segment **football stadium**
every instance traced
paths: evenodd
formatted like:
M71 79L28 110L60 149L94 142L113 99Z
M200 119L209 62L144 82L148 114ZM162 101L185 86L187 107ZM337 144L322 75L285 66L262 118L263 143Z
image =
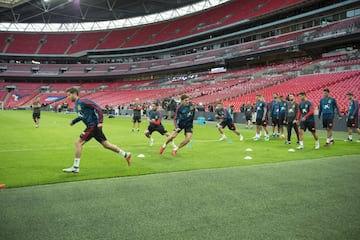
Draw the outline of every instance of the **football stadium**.
M360 239L360 139L359 116L360 80L360 1L355 0L103 0L0 0L0 240L85 239L285 239Z

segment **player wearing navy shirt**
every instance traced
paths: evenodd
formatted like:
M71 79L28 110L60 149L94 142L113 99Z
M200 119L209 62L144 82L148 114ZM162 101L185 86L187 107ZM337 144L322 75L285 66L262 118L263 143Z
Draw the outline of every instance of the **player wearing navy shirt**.
M159 132L162 135L166 135L164 136L169 137L170 134L168 132L164 127L162 124L161 119L162 121L162 115L160 111L158 109L158 103L153 103L151 107L152 107L148 114L149 125L147 129L145 131L145 136L150 139L150 146L153 146L154 142L154 140L152 137L152 133L155 131ZM174 148L177 146L172 142Z
M126 152L120 149L115 145L109 142L106 138L102 130L103 120L103 115L102 110L99 105L92 101L88 99L80 99L79 92L77 88L70 88L66 90L67 96L69 100L75 103L74 109L78 115L78 117L72 120L69 124L72 126L81 120L86 125L86 129L82 132L79 139L75 143L75 157L73 166L69 168L63 169L64 172L71 173L79 173L80 159L82 152L83 145L91 139L94 138L105 148L115 152L123 156L126 160L129 166L131 159L131 152Z
M314 108L311 102L307 100L306 93L304 92L300 92L299 95L301 102L299 103L299 107L297 117L297 121L300 121L299 142L300 145L296 148L301 149L305 148L304 147L303 138L304 132L308 129L312 134L315 140L315 149L319 149L320 147L318 136L316 132L314 113Z
M261 129L264 128L265 134L265 141L269 141L269 134L267 126L268 116L267 118L268 107L266 103L262 94L257 94L256 97L257 102L256 103L256 134L254 138L252 138L256 141L260 140L261 133Z
M334 140L332 134L332 130L334 125L334 121L335 113L340 118L341 118L337 104L336 100L329 95L330 91L327 87L323 91L324 96L325 97L320 100L319 111L319 120L322 116L323 128L326 128L327 134L327 138L325 143L324 146L330 146L330 144L334 144Z
M352 130L355 129L355 130L360 136L360 130L358 127L358 120L359 104L358 100L355 100L352 93L347 93L346 95L348 100L350 101L349 104L348 109L347 120L348 136L347 141L353 141L352 134ZM360 142L360 139L357 141Z
M216 109L215 112L215 118L219 120L219 122L217 125L217 127L221 135L221 138L218 140L222 141L226 139L226 135L224 133L224 129L226 126L237 135L239 136L241 142L242 140L243 142L243 136L239 133L241 132L237 131L236 127L233 121L231 114L228 110L224 108L222 103L217 103Z
M179 146L173 149L172 154L174 156L176 156L178 150L183 147L189 143L193 134L193 123L195 112L195 105L189 101L189 96L185 95L181 95L181 104L179 104L176 110L174 118L174 122L175 128L173 132L168 138L167 140L160 149L160 153L161 155L164 151L168 143L169 143L174 139L176 138L179 133L180 133L183 129L185 134L185 138L179 145Z

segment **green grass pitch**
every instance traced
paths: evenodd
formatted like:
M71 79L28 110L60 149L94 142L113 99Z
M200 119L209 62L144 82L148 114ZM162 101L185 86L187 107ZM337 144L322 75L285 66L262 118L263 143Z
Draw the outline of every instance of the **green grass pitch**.
M254 136L254 130L247 130L239 124L238 128L245 137L244 141L240 142L237 136L227 129L225 130L228 140L221 142L217 141L220 136L213 122L202 125L194 124L193 141L179 151L176 157L171 156L171 145L166 149L162 156L157 151L166 138L154 132L155 145L150 148L148 139L144 136L143 132L147 126L147 120L143 119L140 132L131 133L131 118L104 119L104 131L109 141L117 145L126 151L132 151L132 164L129 168L123 159L114 153L104 149L94 139L84 145L81 161L80 174L64 174L61 169L72 166L74 154L74 143L85 127L81 122L71 127L69 123L75 114L61 114L50 112L42 112L40 127L35 129L30 111L0 111L1 131L0 136L0 183L4 183L9 187L29 186L34 185L124 176L134 176L148 174L211 168L218 168L307 159L312 159L333 156L338 156L360 154L359 143L354 142L350 143L343 141L347 134L335 131L336 145L318 150L313 150L314 142L310 133L306 133L305 149L300 151L288 152L289 147L296 149L297 144L285 145L283 140L273 139L269 142L261 141L255 142L250 138ZM164 126L170 131L174 130L172 121L164 121ZM175 141L177 145L184 138L181 132ZM319 131L322 145L324 142L324 131ZM245 160L244 156L251 156L253 160ZM144 154L145 158L138 158L137 154ZM253 152L246 152L246 148L252 148Z
M104 150L94 139L85 145L81 163L81 171L77 174L66 174L61 171L73 163L74 143L84 128L82 122L70 127L69 122L75 115L43 112L39 129L34 128L30 111L0 111L1 130L0 135L0 183L6 183L6 189L0 189L0 239L13 240L34 239L41 240L74 239L78 240L119 239L154 239L158 240L179 239L272 239L276 240L303 239L335 240L342 239L359 239L360 213L360 142L344 142L346 133L335 132L336 143L332 147L315 150L313 138L306 132L305 149L289 153L288 148L296 148L297 144L285 145L283 140L273 139L269 142L253 142L254 130L245 130L243 125L236 125L246 139L241 143L236 135L226 130L227 141L219 142L219 135L214 123L199 125L195 122L193 140L188 147L181 149L176 157L172 156L170 147L160 156L158 151L165 138L154 132L155 146L151 147L143 132L147 124L144 118L140 133L131 133L131 118L105 119L104 132L110 141L133 154L132 164L129 168L124 159L112 152ZM164 121L166 129L173 130L172 122ZM319 131L322 145L324 142L324 131ZM184 137L180 134L176 140L177 145ZM137 154L144 154L145 158L138 158ZM252 160L245 160L244 156L251 156ZM246 148L252 148L253 152L246 152Z

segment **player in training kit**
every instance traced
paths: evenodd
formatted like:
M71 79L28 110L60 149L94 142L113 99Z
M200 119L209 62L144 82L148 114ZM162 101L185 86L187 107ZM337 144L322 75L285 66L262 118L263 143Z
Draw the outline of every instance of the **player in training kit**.
M224 129L226 126L237 135L239 136L241 142L242 140L243 142L243 136L237 130L230 113L227 109L224 108L222 103L217 103L215 114L215 118L220 120L218 124L217 123L217 127L221 135L221 138L218 140L222 141L226 139L226 137L224 133Z
M183 147L190 142L191 138L193 134L193 123L195 112L195 105L189 101L189 96L185 95L181 95L181 104L179 104L175 112L174 121L175 128L173 132L168 138L161 148L160 149L160 153L161 155L164 151L168 143L169 143L174 139L176 138L179 133L183 130L184 130L185 135L185 139L179 144L179 146L173 149L172 154L174 156L176 156L178 150Z
M285 115L285 122L287 125L287 142L286 140L285 144L291 144L291 141L292 129L294 129L296 133L297 137L297 141L299 144L299 130L298 125L296 121L296 117L298 112L298 105L295 100L295 94L291 93L290 95L289 93L289 101L287 104L287 109Z
M279 122L280 134L280 138L283 139L285 138L284 133L284 126L286 125L285 118L286 113L287 109L287 101L283 98L285 97L281 95L279 98L280 99L279 106Z
M356 100L355 100L352 93L347 93L346 95L348 100L350 101L349 103L348 110L347 119L348 137L346 141L353 141L352 134L352 130L355 129L355 130L360 136L360 130L358 127L358 120L359 102ZM360 138L359 140L356 142L360 142Z
M35 123L35 127L37 128L39 127L40 115L41 111L41 107L40 98L38 97L37 96L35 100L32 104L33 111L33 115L32 115L34 123Z
M307 100L306 93L304 92L300 92L299 95L301 101L299 104L299 108L297 116L297 121L300 121L299 142L300 145L296 148L299 149L303 149L304 147L303 138L304 132L308 129L312 134L315 140L315 149L319 149L320 147L319 140L318 136L316 132L315 121L314 112L314 108L311 102Z
M132 127L132 132L134 132L135 124L137 121L137 132L141 131L140 130L141 116L141 114L142 106L141 106L139 98L137 98L135 99L135 103L132 107L133 112Z
M279 116L279 112L280 110L279 105L280 101L278 95L279 94L274 94L274 98L271 102L270 104L270 108L272 127L272 137L280 136L279 129L280 129ZM275 130L277 128L278 133L276 135Z
M332 131L334 123L334 118L336 113L337 114L339 119L341 118L337 104L335 99L329 96L330 91L326 87L323 91L324 96L325 97L320 100L319 115L319 120L322 116L323 126L323 128L326 128L327 133L327 137L326 141L324 145L326 147L331 145L329 144L334 144L334 140L332 135Z
M113 151L119 154L124 157L129 165L131 160L131 152L126 152L120 149L115 145L109 142L106 138L102 130L103 120L103 115L102 110L99 105L92 101L88 99L80 99L79 92L77 88L70 88L66 90L67 96L69 100L75 103L74 109L79 116L70 122L71 126L82 120L86 126L86 128L81 134L79 139L75 143L75 157L73 166L69 168L63 169L64 172L71 173L79 173L80 159L82 152L83 145L91 139L94 138L105 148L109 150Z
M145 136L150 139L150 146L153 146L154 142L154 140L151 135L155 131L159 132L162 135L166 135L164 136L169 137L170 134L168 132L164 127L162 124L161 119L162 121L162 115L160 111L158 111L158 103L153 103L152 105L152 109L150 110L148 114L149 118L149 125L147 129L145 131ZM173 141L172 143L174 148L176 147L176 146Z
M267 111L268 111L266 102L264 102L264 98L262 94L257 94L256 97L257 101L256 106L256 134L254 138L252 138L256 141L260 140L261 133L261 129L264 128L265 134L265 141L269 141L269 134L267 126L267 120L268 122L267 115Z
M246 128L252 128L252 115L254 111L254 107L251 104L249 100L245 106L244 105L244 109L246 120Z

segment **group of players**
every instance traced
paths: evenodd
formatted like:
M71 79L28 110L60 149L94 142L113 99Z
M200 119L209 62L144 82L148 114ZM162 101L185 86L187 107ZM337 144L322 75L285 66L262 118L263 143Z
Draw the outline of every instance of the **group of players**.
M260 140L262 127L265 133L265 141L269 141L270 138L268 128L268 112L271 112L272 121L274 125L282 126L286 126L288 134L286 143L291 144L291 132L294 128L298 139L298 149L304 149L303 134L308 129L312 134L315 140L315 149L319 149L320 145L315 125L314 104L307 99L305 91L298 94L301 103L296 103L295 98L295 94L289 94L288 101L284 101L282 98L275 95L273 102L269 104L264 101L264 97L260 94L256 95L256 134L253 139L256 141ZM79 172L80 160L83 145L93 137L105 148L115 152L125 158L129 166L131 161L131 153L123 150L108 141L102 130L103 114L99 105L88 99L80 99L78 89L74 88L70 88L66 90L68 99L75 103L74 109L78 113L78 117L71 121L69 125L73 125L80 121L84 122L86 127L75 144L75 153L74 164L69 168L63 169L64 172L73 173ZM196 106L192 103L187 95L181 95L181 102L177 107L174 117L174 131L169 134L161 123L162 115L158 108L158 103L153 103L148 115L149 124L144 135L150 139L150 145L153 145L154 141L151 134L155 131L166 136L166 140L159 150L160 155L164 152L169 143L173 145L172 155L176 156L178 151L189 143L193 134L193 123L195 114ZM335 115L341 118L336 101L336 100L329 95L329 89L324 89L324 98L320 99L319 118L322 117L323 122L323 126L327 131L327 138L324 146L329 146L334 143L332 132ZM215 114L218 130L221 135L220 141L227 139L224 133L224 128L227 127L237 135L242 142L243 137L236 128L229 110L225 109L221 101L217 101L216 105ZM354 128L360 136L360 130L357 125L359 105L358 101L354 99L352 92L346 95L350 102L347 115L348 141L352 141L352 131ZM185 137L177 147L173 141L178 135L183 129ZM134 114L133 121L133 131L136 122L138 122L138 130L141 122L141 115ZM134 112L140 110L138 99L137 98Z

